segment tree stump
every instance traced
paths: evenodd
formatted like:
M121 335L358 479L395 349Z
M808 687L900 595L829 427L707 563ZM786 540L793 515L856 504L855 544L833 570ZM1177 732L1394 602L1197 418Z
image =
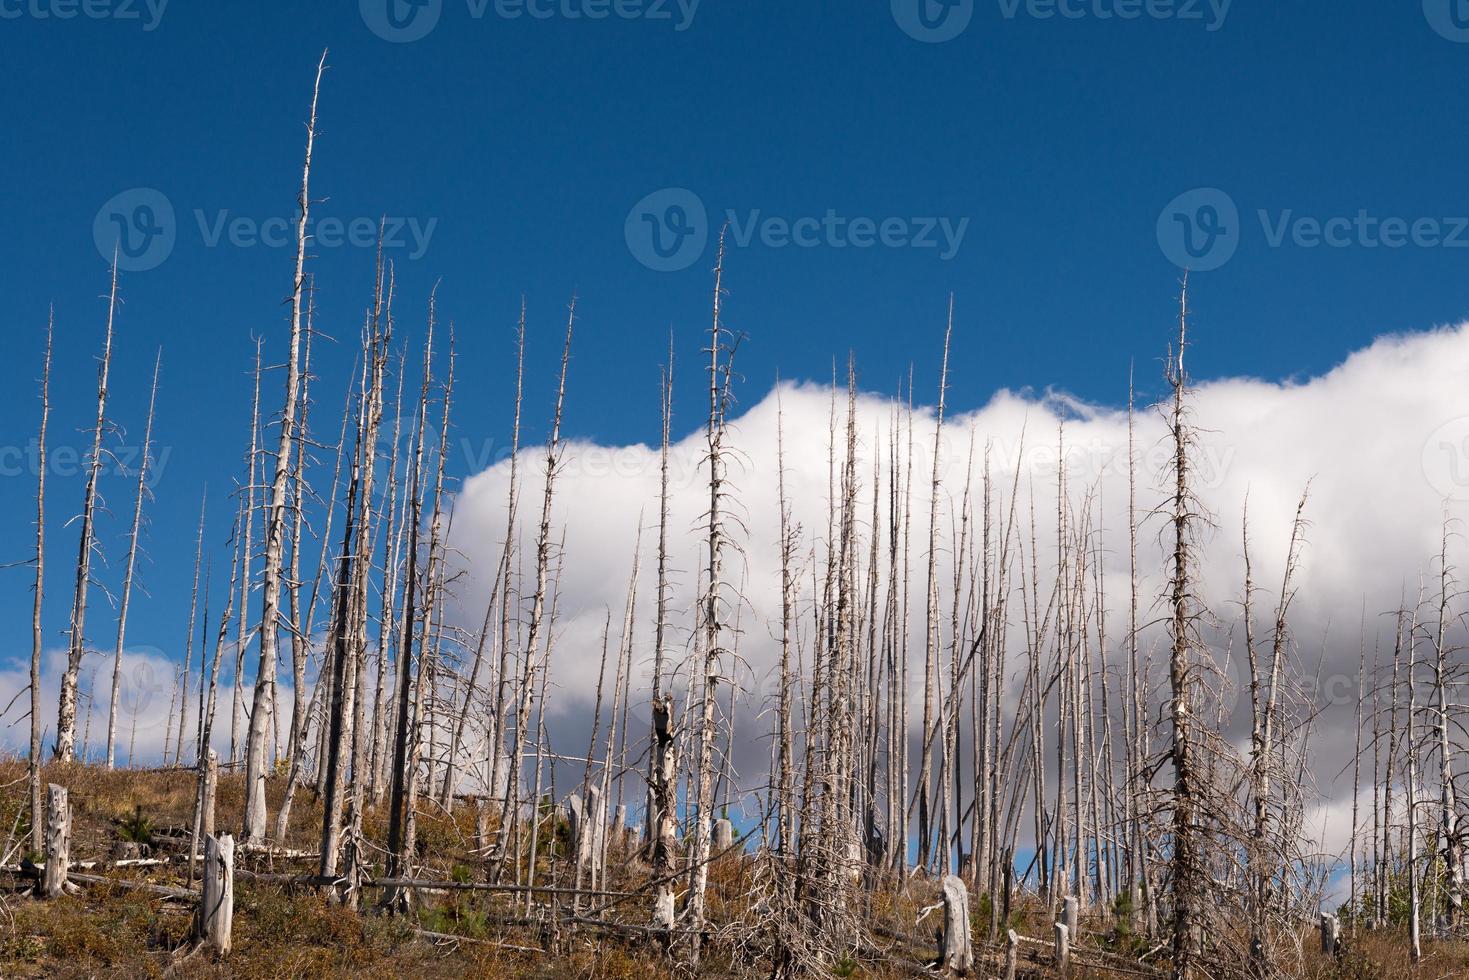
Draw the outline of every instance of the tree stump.
M1079 899L1074 896L1066 896L1063 900L1063 913L1062 922L1066 925L1068 932L1068 938L1073 941L1077 939L1079 935L1078 925L1079 915Z
M72 830L67 788L54 784L48 784L48 793L46 836L46 864L41 892L46 899L60 897L66 890Z
M607 827L607 807L600 787L593 786L588 788L588 800L586 856L591 880L594 886L600 885L602 879Z
M588 788L586 802L576 795L569 797L567 807L578 873L588 875L588 884L595 886L601 876L606 829L606 808L600 788L593 786Z
M971 939L968 892L963 880L955 875L947 875L942 882L944 913L942 964L950 972L966 975L974 963Z
M713 849L716 854L726 851L732 847L734 842L734 829L731 821L723 817L714 821L712 834L713 840Z
M213 835L205 838L205 854L201 897L197 923L197 937L223 955L230 953L232 941L234 839L227 834L216 839Z
M1058 970L1064 973L1069 967L1070 935L1068 927L1063 922L1057 922L1055 926L1055 963Z
M1323 913L1320 918L1321 949L1323 954L1333 957L1339 954L1340 926L1338 917L1331 914Z
M1016 980L1019 938L1015 930L1009 928L1007 932L1005 962L1005 969L1002 980Z

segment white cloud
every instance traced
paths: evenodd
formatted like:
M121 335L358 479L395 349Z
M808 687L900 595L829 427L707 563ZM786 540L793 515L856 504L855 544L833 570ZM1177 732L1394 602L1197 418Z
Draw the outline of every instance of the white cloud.
M1197 461L1200 495L1217 523L1202 558L1202 596L1226 629L1237 619L1242 582L1241 516L1248 493L1255 574L1263 611L1280 580L1295 504L1310 483L1309 528L1291 620L1299 656L1308 675L1325 649L1322 688L1332 702L1315 724L1316 775L1328 810L1337 817L1351 777L1335 778L1354 750L1359 617L1365 601L1369 663L1378 632L1390 638L1391 623L1376 614L1395 608L1405 583L1411 592L1436 555L1444 515L1464 516L1469 491L1469 400L1462 395L1469 372L1469 333L1462 327L1381 339L1321 377L1281 384L1237 377L1199 384L1192 398L1194 420L1204 432ZM559 750L583 752L607 612L611 608L615 647L635 536L641 520L643 569L634 647L642 682L652 658L652 579L659 479L657 447L568 444L555 500L553 536L566 540L549 715ZM991 444L996 490L1007 501L1017 465L1023 523L1034 493L1044 582L1053 545L1057 428L1063 418L1073 510L1089 486L1100 492L1111 642L1116 650L1126 621L1127 542L1126 411L1061 397L1037 398L1002 390L982 408L947 420L942 447L941 563L947 564L952 532L947 518L961 497L971 437L974 443L976 508L985 445ZM821 386L784 384L734 419L729 441L740 458L731 468L743 559L731 559L725 577L745 583L740 654L750 667L740 678L755 700L776 660L780 610L776 449L777 413L783 410L787 493L803 530L805 603L809 603L811 546L826 537L831 390ZM452 536L472 575L458 585L461 621L477 628L504 534L508 463L501 462L465 480L458 498ZM702 481L703 434L696 430L671 448L674 491L670 529L679 643L685 640L701 556L700 526L708 500ZM920 407L914 419L912 546L915 686L921 687L923 578L933 411ZM864 394L857 399L861 535L869 534L873 452L883 457L882 520L886 520L887 451L893 436L894 406L888 397ZM1159 413L1141 406L1137 414L1140 514L1163 500L1158 477L1168 449ZM529 576L545 453L523 455L520 546ZM1145 603L1158 593L1160 521L1150 520L1139 538ZM747 782L758 782L768 751L748 710L739 722ZM677 405L681 419L702 418L703 406ZM1464 540L1455 540L1450 562L1463 563ZM1012 642L1009 663L1018 668L1024 651ZM836 424L843 424L846 392L839 392ZM944 587L945 623L952 589Z

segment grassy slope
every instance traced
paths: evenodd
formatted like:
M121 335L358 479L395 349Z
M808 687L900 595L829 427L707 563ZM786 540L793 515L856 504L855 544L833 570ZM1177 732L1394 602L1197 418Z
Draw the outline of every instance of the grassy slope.
M80 895L47 903L6 894L12 876L0 877L0 977L285 977L390 976L440 978L648 978L672 975L668 966L648 945L614 938L566 937L559 956L524 952L494 943L536 947L542 940L527 930L497 930L484 916L511 912L506 897L464 893L431 898L407 919L356 914L333 906L312 890L287 891L247 880L236 881L235 951L225 963L201 953L182 959L177 951L188 948L192 906L120 887L87 886ZM73 859L105 858L139 812L152 824L159 856L179 851L164 842L169 829L190 826L195 776L188 772L108 772L93 767L49 766L44 778L68 786L75 814ZM1402 936L1364 934L1341 962L1330 963L1320 958L1309 935L1304 975L1313 979L1469 976L1469 948L1462 944L1425 944L1426 960L1416 974L1408 972ZM471 853L475 820L468 806L447 814L425 802L419 823L424 877L481 879L481 864ZM725 859L711 873L711 916L720 919L748 915L749 866L739 859ZM24 762L0 760L0 837L13 843L28 819ZM916 881L908 894L879 893L872 911L888 928L912 934L915 911L932 900L930 883ZM320 838L321 807L308 790L298 794L286 846L311 851ZM221 777L218 800L221 828L228 828L244 805L240 776ZM647 873L631 855L611 861L612 889L636 889ZM1023 935L1049 936L1048 917L1043 909L1021 907L1013 923ZM881 978L913 975L913 969L864 962L839 971L843 975ZM314 862L275 863L254 855L240 860L240 868L314 874ZM176 861L166 868L137 869L130 877L183 886L184 864ZM480 939L480 943L436 944L415 934L415 926ZM368 841L381 841L386 833L379 816L370 813L364 823ZM269 781L270 813L276 813L284 779ZM700 976L733 975L713 959L706 960ZM643 908L630 908L625 920L638 921ZM915 965L924 948L904 958Z

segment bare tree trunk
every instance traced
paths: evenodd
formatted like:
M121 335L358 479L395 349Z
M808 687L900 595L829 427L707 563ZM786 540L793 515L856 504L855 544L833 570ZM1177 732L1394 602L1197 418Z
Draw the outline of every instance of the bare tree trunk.
M414 684L413 659L413 637L419 611L417 591L419 542L422 531L422 467L427 425L427 400L431 383L435 306L431 295L425 345L408 503L410 515L406 531L409 543L405 581L402 642L399 652L399 684L396 732L389 798L389 823L387 869L389 877L399 875L406 869L412 840L416 791L419 728L415 701L421 700L422 676L428 666L427 625L432 619L433 609L431 580L423 605L425 628L420 643L418 682ZM393 911L406 911L407 894L396 889L386 889L380 900L381 908ZM433 555L431 542L430 571L432 575Z
M1174 771L1172 808L1173 822L1171 873L1173 882L1171 975L1177 980L1191 980L1198 955L1196 940L1196 905L1202 898L1202 876L1196 836L1196 761L1194 757L1192 635L1194 621L1191 549L1197 517L1189 479L1189 454L1192 432L1187 423L1185 396L1187 388L1184 360L1187 324L1187 284L1185 280L1181 304L1177 350L1169 365L1168 378L1174 395L1170 419L1174 484L1169 505L1173 536L1169 567L1170 717L1172 728L1171 759Z
M57 737L54 754L56 761L71 761L75 753L78 675L85 648L85 625L92 554L95 547L95 514L98 480L101 468L102 437L106 426L106 404L113 335L114 318L117 302L117 263L114 257L109 297L106 334L102 361L99 369L97 407L84 501L69 640L68 662L60 685Z
M391 453L389 463L389 483L385 508L387 523L384 539L383 583L378 638L378 669L374 696L373 739L368 777L374 804L380 803L385 780L389 720L394 702L393 692L388 685L388 651L394 642L397 608L399 549L402 531L398 505L398 463L402 436L402 397L404 378L404 356L400 355Z
M72 834L72 815L66 787L51 783L48 788L48 801L45 851L46 863L42 887L42 895L47 898L58 898L66 891Z
M216 838L211 835L205 839L205 866L199 911L198 935L221 955L227 955L232 947L233 889L235 842L229 834Z
M1405 740L1407 759L1406 813L1407 817L1407 860L1406 873L1409 880L1409 919L1410 961L1415 965L1421 960L1421 902L1419 882L1417 840L1418 751L1415 739L1415 721L1418 711L1416 692L1417 604L1408 633L1408 654L1407 677L1408 699Z
M143 501L148 492L147 479L151 448L155 406L161 360L161 349L155 363L143 447L136 488L135 504L129 540L129 548L125 568L118 619L118 628L110 696L106 750L106 767L111 770L114 766L117 713L119 698L122 661L127 617L142 521ZM129 765L131 765L131 747L129 753Z
M540 520L537 531L536 578L521 674L515 732L505 793L504 819L512 821L510 840L516 839L516 823L519 817L520 792L526 734L530 724L531 704L540 645L545 624L545 612L551 548L551 511L561 451L560 429L563 415L567 373L575 319L575 301L574 297L569 307L552 427L546 450L546 471ZM533 827L538 826L538 819L533 815ZM539 800L532 800L533 807L539 807Z
M49 389L54 327L54 309L48 316L47 339L41 391L42 410L38 438L37 471L37 505L35 573L33 590L32 635L33 642L29 681L30 707L30 741L28 763L28 779L31 813L31 850L39 854L44 847L44 805L41 780L41 758L42 746L40 677L43 646L42 614L44 582L45 538L45 493L47 462L47 431L50 410Z
M690 889L685 912L691 929L690 960L698 963L701 935L705 925L706 892L710 854L713 799L713 755L717 687L721 678L722 633L721 582L725 530L723 520L725 453L723 442L725 433L724 415L728 397L729 371L721 365L720 355L726 348L720 316L724 247L722 239L716 269L710 345L709 387L710 409L706 432L709 472L709 510L707 514L707 558L705 591L701 603L703 610L702 692L699 711Z
M918 867L927 868L930 864L933 832L928 800L932 778L933 756L932 733L935 723L937 673L940 641L938 577L937 573L938 521L943 426L947 384L948 361L953 321L953 297L949 301L938 403L936 411L930 494L928 549L927 553L928 573L927 583L923 715L922 719L920 763L917 791L919 815Z
M187 724L190 673L192 661L192 654L196 632L196 617L198 605L199 582L207 500L207 486L201 493L201 503L195 557L185 661L181 685L180 716L174 753L174 765L182 765L183 734ZM201 680L204 672L203 658L207 641L201 644Z
M260 483L260 402L263 338L256 338L256 349L249 444L244 492L242 572L240 578L239 620L236 629L236 644L232 686L229 760L232 765L239 761L239 742L241 734L241 720L244 713L244 685L245 659L250 640L249 631L249 600L252 584L251 568L253 556L256 491Z
M243 514L237 516L233 530L234 548L226 606L219 621L212 664L208 677L207 704L201 701L199 745L196 757L198 772L196 799L202 802L196 812L201 812L207 778L207 757L210 751L214 718L217 704L217 690L224 647L233 613L235 597L234 592L241 564L241 552L246 546L240 535ZM189 875L191 880L194 872L194 854L201 840L199 818L196 814L194 831L192 836ZM208 615L209 575L206 571L205 629L207 637ZM201 699L204 693L201 685Z
M1445 911L1446 926L1451 934L1457 932L1463 923L1463 869L1462 832L1456 792L1452 742L1449 731L1451 723L1448 689L1452 682L1448 676L1451 669L1448 661L1447 630L1453 616L1449 608L1452 584L1450 577L1447 552L1448 526L1445 520L1439 558L1440 573L1438 615L1434 643L1435 722L1440 770L1440 818L1439 835L1442 844L1447 907Z
M292 296L292 314L285 396L265 538L265 553L262 583L263 600L260 627L260 655L246 750L244 843L264 841L266 833L266 727L271 711L270 696L277 669L277 646L287 488L291 469L300 381L299 362L305 292L305 264L310 206L309 186L312 154L316 135L317 102L326 56L324 52L316 74L309 121L301 190L298 202L297 244Z
M293 467L294 528L290 537L290 565L288 595L291 641L293 706L285 753L286 759L294 761L300 744L305 739L307 727L306 663L310 652L310 638L307 634L309 613L301 607L301 553L304 543L305 505L307 494L305 479L310 441L309 426L312 339L314 335L314 291L307 312L298 424L296 437L297 447Z
M512 429L509 487L507 494L506 528L500 570L502 580L500 597L498 655L495 692L491 707L491 725L488 739L489 759L488 794L493 799L510 800L509 781L519 775L519 762L510 764L507 757L508 699L510 682L511 612L511 584L519 495L518 473L519 469L520 435L524 386L525 305L522 299L517 331L516 393ZM502 809L498 828L500 843L497 871L502 868L506 850L507 831L515 821Z

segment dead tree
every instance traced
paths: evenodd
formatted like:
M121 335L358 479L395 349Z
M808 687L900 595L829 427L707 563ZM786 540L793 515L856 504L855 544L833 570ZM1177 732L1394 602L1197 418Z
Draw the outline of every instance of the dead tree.
M291 301L291 325L284 404L266 527L260 629L260 655L246 747L246 791L243 842L264 842L266 831L265 780L268 774L265 754L267 725L273 708L270 697L277 668L277 648L288 484L291 471L300 381L299 361L305 300L305 269L310 207L310 171L316 133L317 103L326 57L323 53L316 75L307 132L305 158L298 208L295 269Z
M657 590L655 599L654 658L651 696L651 735L647 827L650 843L654 889L654 924L665 931L664 942L668 944L675 921L675 875L674 852L676 845L676 755L672 696L663 691L668 604L669 453L672 406L673 351L670 337L669 359L661 380L660 397L661 432L660 455L659 526L657 552Z
M1252 724L1249 773L1253 812L1247 861L1250 875L1251 975L1264 978L1271 975L1271 955L1269 927L1273 912L1272 901L1273 884L1287 868L1290 858L1271 838L1269 818L1272 799L1271 779L1278 771L1276 737L1288 638L1287 615L1295 594L1293 579L1297 569L1306 524L1304 516L1307 494L1303 494L1296 508L1279 595L1275 609L1268 666L1261 664L1254 636L1252 608L1252 574L1246 516L1244 548L1246 575L1244 606L1244 624L1249 671Z
M933 832L928 800L932 778L933 754L932 732L936 723L937 676L940 640L939 604L939 589L937 567L939 497L941 484L942 433L946 398L948 361L953 321L953 297L950 297L935 425L930 493L929 528L927 557L928 571L926 596L925 635L924 690L920 759L917 793L919 823L918 866L926 869L930 864Z
M193 658L194 641L196 633L196 617L198 609L199 582L201 569L207 498L207 485L201 494L200 514L196 542L196 548L187 635L185 647L185 660L181 684L180 715L174 751L174 765L182 765L183 734L187 724L190 671ZM205 644L201 644L201 656L200 673L202 681L204 670L203 660Z
M1422 596L1415 605L1411 622L1408 628L1407 690L1408 694L1405 741L1407 769L1407 783L1405 794L1407 859L1406 872L1409 882L1409 916L1410 962L1415 965L1421 960L1421 900L1418 867L1418 833L1417 820L1418 798L1418 748L1415 736L1415 721L1418 711L1416 676L1417 635L1418 630L1417 615Z
M56 898L61 896L67 888L72 834L72 813L69 805L67 788L51 783L48 787L48 800L45 851L46 863L42 886L42 895L47 898Z
M691 931L690 962L698 963L701 934L705 926L705 909L711 839L716 696L722 673L723 642L722 575L727 533L723 516L727 459L725 414L729 403L731 371L722 357L729 348L721 320L723 245L721 241L716 269L709 356L709 414L706 429L709 499L707 522L707 564L705 570L705 590L701 599L703 640L700 705L696 729L697 739L693 833L689 893L685 911Z
M574 297L569 306L553 420L546 450L546 465L541 511L537 533L534 592L532 598L516 708L516 722L502 808L502 819L511 823L510 839L515 841L518 825L523 759L530 722L531 706L540 649L546 624L547 579L550 573L551 543L551 515L556 477L558 473L562 448L560 432L563 416L567 373L574 327L576 302ZM539 820L533 819L533 835ZM539 806L539 799L532 799L533 806Z
M114 256L108 304L107 325L102 359L99 367L97 405L92 447L87 460L88 475L85 489L70 628L67 665L61 680L59 699L57 737L54 754L56 761L71 761L75 754L78 675L85 648L85 625L92 556L95 549L95 513L98 495L97 488L102 462L102 440L106 425L106 406L115 314L117 303L117 262Z
M234 608L235 592L244 544L241 536L243 514L237 514L231 536L233 548L230 580L225 608L218 623L213 656L207 680L207 702L205 698L204 679L201 675L201 700L199 716L199 738L196 757L197 763L196 813L192 838L189 874L191 880L194 872L194 852L199 848L202 806L207 775L207 754L211 746L213 725L217 704L217 691L223 652ZM206 569L204 630L208 634L209 573Z
M244 687L245 659L250 640L249 631L249 599L252 588L252 565L254 542L254 522L256 507L256 491L260 484L260 399L263 370L262 359L263 338L256 337L254 379L245 483L242 489L244 499L242 568L239 603L240 615L236 629L235 655L232 678L229 760L232 765L239 761L239 742L241 734L241 720L244 713Z
M142 521L144 499L149 493L147 483L159 373L161 366L161 349L156 360L150 394L149 406L135 495L135 502L120 601L117 636L110 697L106 749L106 767L111 770L114 766L117 715L126 625ZM129 766L131 762L131 748L129 754Z
M293 706L286 746L286 759L295 760L298 747L305 739L309 724L307 705L306 665L310 646L307 623L311 619L309 610L303 610L301 600L302 579L301 556L304 545L305 505L308 490L305 479L310 441L309 422L312 343L314 335L314 292L308 304L301 381L300 402L292 480L294 505L293 528L290 536L289 583L287 595L291 645Z
M49 389L54 321L54 309L48 316L47 339L41 391L42 408L38 434L37 471L37 501L35 575L33 589L32 634L33 641L29 682L30 706L30 741L28 763L28 781L31 812L31 850L39 854L44 846L44 807L40 777L42 744L40 676L43 647L42 612L44 584L45 535L45 496L47 457L47 431L50 410Z
M335 878L341 841L341 821L348 755L355 736L359 744L363 733L356 723L358 686L366 644L376 446L383 408L383 388L390 338L384 331L381 259L373 306L364 332L354 461L347 493L346 520L337 577L329 669L331 679L324 723L327 729L325 765L322 770L323 808L320 871L322 878ZM359 841L350 841L348 894L355 903L355 885L360 869L357 857ZM357 789L365 784L360 752L352 755L352 776ZM360 803L354 807L354 821L360 820Z
M235 842L229 834L218 837L211 836L205 837L204 872L197 924L197 935L204 942L211 946L222 956L231 952L232 942L233 891Z
M414 684L413 656L414 636L420 610L418 592L419 543L422 533L423 476L422 471L425 439L428 422L427 406L431 375L435 305L431 296L423 364L407 503L409 515L405 531L408 539L407 563L404 572L404 603L402 617L402 640L398 651L399 662L395 736L392 767L390 772L387 871L389 877L401 876L408 866L411 812L405 812L411 804L411 788L417 778L417 772L410 769L410 751L416 752L418 729L411 719ZM389 911L406 911L408 897L401 889L389 888L381 896L380 907ZM420 649L419 660L426 660L427 650ZM432 613L425 602L424 617Z
M1193 650L1196 618L1192 549L1201 519L1191 485L1190 459L1194 438L1187 407L1188 379L1183 366L1187 336L1187 280L1181 298L1177 346L1165 375L1172 391L1172 405L1168 416L1171 444L1172 487L1167 505L1172 540L1168 563L1168 620L1171 744L1170 755L1173 771L1170 875L1172 880L1171 973L1175 980L1192 980L1199 955L1197 939L1199 903L1204 900L1205 877L1197 830L1197 809L1200 792L1195 743Z
M1452 616L1450 609L1452 581L1447 549L1449 533L1446 519L1443 529L1439 559L1439 592L1435 630L1433 636L1434 660L1435 730L1439 760L1440 802L1440 822L1438 830L1444 867L1446 909L1444 922L1451 934L1461 928L1463 912L1463 834L1456 792L1450 724L1458 724L1450 715L1449 689L1451 685L1447 633Z
M942 882L943 902L944 910L943 947L940 963L948 972L963 975L973 968L974 960L970 931L970 919L967 887L962 879L953 875L947 875Z

